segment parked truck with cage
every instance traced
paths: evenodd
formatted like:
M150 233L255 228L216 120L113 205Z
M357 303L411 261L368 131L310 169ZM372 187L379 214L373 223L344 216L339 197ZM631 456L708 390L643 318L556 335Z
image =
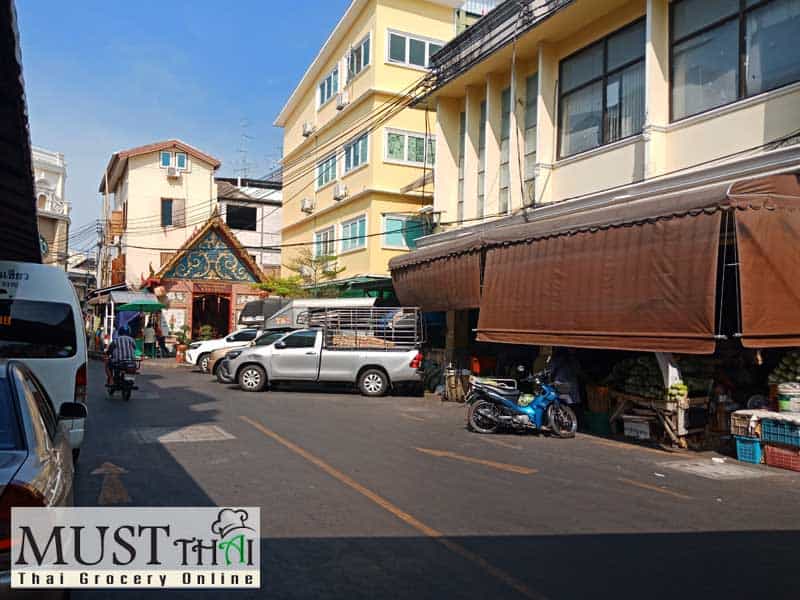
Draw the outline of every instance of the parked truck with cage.
M253 392L265 390L272 383L288 382L353 383L365 396L382 396L397 384L420 383L420 369L422 358L420 347L424 339L424 328L419 309L406 307L338 307L323 306L310 308L298 318L307 328L291 332L269 346L256 346L229 353L226 366L242 389Z

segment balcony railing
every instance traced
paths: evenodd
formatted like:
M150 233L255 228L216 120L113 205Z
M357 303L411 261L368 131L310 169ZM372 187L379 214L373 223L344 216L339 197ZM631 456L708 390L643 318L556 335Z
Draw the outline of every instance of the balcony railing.
M484 15L493 9L504 0L466 0L460 9L470 14L483 16Z
M37 208L39 212L66 217L69 216L70 208L69 203L53 198L49 198L43 202L37 202Z

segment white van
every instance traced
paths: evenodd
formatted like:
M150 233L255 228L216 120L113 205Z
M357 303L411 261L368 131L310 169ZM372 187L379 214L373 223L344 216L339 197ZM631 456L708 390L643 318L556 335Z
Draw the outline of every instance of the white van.
M0 260L0 357L20 360L30 368L44 386L52 401L57 415L62 402L87 402L87 352L82 313L75 291L65 272L54 266L21 262ZM76 459L84 437L85 419L67 420L70 444Z

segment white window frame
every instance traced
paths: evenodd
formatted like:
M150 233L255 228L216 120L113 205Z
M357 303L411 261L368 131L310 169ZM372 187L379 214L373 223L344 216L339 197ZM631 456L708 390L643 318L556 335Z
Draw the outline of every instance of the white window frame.
M385 52L385 63L423 71L428 71L430 64L431 51L430 46L433 44L443 47L447 44L443 41L393 29L387 29ZM401 62L390 57L391 37L392 34L406 38L405 51L405 60ZM425 43L425 66L420 66L410 62L410 39Z
M412 218L416 219L416 217L410 217L407 215L403 215L388 213L382 215L382 222L381 241L383 249L398 250L403 250L407 251L410 250L403 236L403 245L394 245L387 242L387 233L390 233L387 229L387 219L402 220L404 224L403 229L405 229L407 221Z
M372 36L370 31L369 33L357 43L351 46L350 50L346 54L344 58L346 75L346 85L350 83L358 77L362 73L371 66L374 54L374 45L372 42ZM357 49L361 48L361 68L356 72L351 73L350 68L350 61L353 50ZM369 43L369 59L365 65L363 57L364 56L363 47L365 43Z
M165 169L172 167L174 163L174 154L167 150L160 150L159 153L159 164L160 168ZM170 159L169 164L165 166L162 160L164 154L169 155Z
M370 139L371 136L367 133L362 133L344 144L342 148L342 163L341 172L343 177L369 165L370 159L370 152L371 148ZM354 145L363 138L366 138L366 161L355 166L352 166L352 159L351 162L351 167L347 170L347 153Z
M339 166L339 162L337 154L335 152L330 154L323 159L318 161L316 164L314 182L316 191L321 190L336 182L338 180ZM326 163L331 160L334 160L333 177L329 181L323 182L320 186L319 181L320 168Z
M314 257L325 256L332 256L336 254L336 225L331 225L314 232L314 236L313 253ZM320 252L320 242L318 238L322 235L330 232L330 240L321 243L326 244L330 244L333 251L329 254Z
M431 142L435 147L436 141L435 135L412 131L392 128L386 128L383 136L384 146L383 158L386 163L422 168L426 166L432 169L435 165L435 149L434 150L434 162L429 162L428 155ZM409 150L408 137L411 136L424 139L424 160L420 162L409 160ZM389 143L388 138L390 134L404 135L404 158L401 160L389 156Z
M175 168L185 172L189 170L189 157L188 153L181 151L176 151L173 155L174 164ZM184 167L180 167L178 164L178 155L183 155L185 158L185 163Z
M341 222L339 225L339 255L349 254L350 253L367 249L368 239L369 234L368 229L369 221L365 212L354 217ZM364 236L362 245L345 249L344 245L346 240L348 242L354 242L351 239L345 240L346 237L349 238L354 236L345 234L345 227L357 223L363 219L364 221Z
M338 61L335 66L323 77L319 81L316 86L317 106L318 110L330 102L334 98L335 98L341 87L341 66ZM331 95L323 101L320 88L322 84L328 80L331 77ZM336 89L334 89L332 76L335 72L337 73L336 84Z

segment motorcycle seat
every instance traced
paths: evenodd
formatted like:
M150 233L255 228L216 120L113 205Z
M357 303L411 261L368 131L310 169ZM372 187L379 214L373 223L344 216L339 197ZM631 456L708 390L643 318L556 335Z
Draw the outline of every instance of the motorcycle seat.
M515 400L521 394L519 389L505 387L486 382L480 382L475 385L492 393Z

